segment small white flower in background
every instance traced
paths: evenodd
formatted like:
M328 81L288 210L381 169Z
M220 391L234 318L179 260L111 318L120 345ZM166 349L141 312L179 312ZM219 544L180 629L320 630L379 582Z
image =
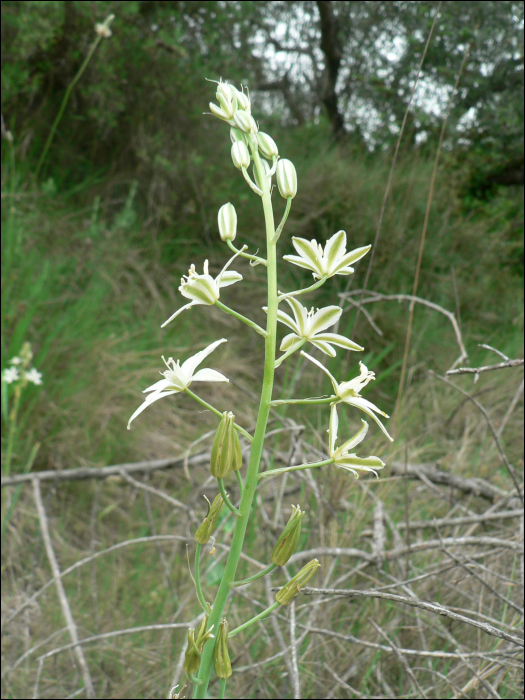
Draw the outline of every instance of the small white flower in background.
M21 365L23 361L21 357L15 356L9 360L9 363L12 365Z
M164 378L143 391L143 393L149 393L143 404L133 413L128 422L128 430L132 421L151 404L159 399L172 394L183 392L194 381L229 382L228 378L215 370L207 368L202 369L195 373L196 369L203 361L211 353L221 344L228 340L222 339L213 343L184 362L181 367L179 359L175 362L171 357L166 361L163 357L167 370L160 373Z
M331 357L335 357L336 353L331 344L355 351L362 351L364 348L340 334L323 332L338 321L342 313L342 309L337 306L327 306L314 312L313 308L309 311L296 299L292 297L285 299L291 307L295 318L293 319L280 309L277 314L278 320L290 328L294 332L284 337L280 346L281 351L288 351L293 348L297 349L307 341L311 343L320 350Z
M182 277L179 290L184 297L192 300L190 303L183 306L161 325L161 329L168 324L183 311L197 305L214 305L216 301L220 298L220 289L224 287L229 286L243 279L242 275L234 271L226 271L231 263L239 253L238 253L229 260L216 278L214 278L209 274L208 259L204 263L202 276L197 273L194 265L191 265L187 276Z
M36 385L42 385L42 373L33 368L28 371L24 372L24 379Z
M19 371L17 367L10 367L3 370L2 379L5 383L10 384L20 379Z
M359 363L360 369L360 375L352 380L346 382L338 383L330 372L316 359L309 355L305 352L301 350L301 354L319 367L327 374L331 381L338 400L355 407L361 410L374 420L388 439L393 442L393 438L391 437L382 423L377 417L374 412L376 412L388 418L389 416L372 403L360 396L360 391L371 381L375 379L375 373L368 370L366 366L361 362Z
M331 277L336 274L347 275L351 274L355 271L350 265L363 257L371 249L371 245L365 246L346 253L346 232L341 230L335 234L328 240L324 249L314 238L310 241L302 238L293 237L292 242L299 256L289 255L283 256L285 260L301 267L311 270L314 278Z
M337 448L334 446L337 440L338 426L338 416L336 406L332 405L331 412L329 430L329 445L330 455L334 460L335 465L353 473L356 478L358 478L358 474L356 470L370 472L374 473L377 477L376 469L382 469L385 465L381 459L375 456L370 456L367 458L359 458L354 454L348 452L363 441L368 431L368 423L362 419L362 427L353 437Z

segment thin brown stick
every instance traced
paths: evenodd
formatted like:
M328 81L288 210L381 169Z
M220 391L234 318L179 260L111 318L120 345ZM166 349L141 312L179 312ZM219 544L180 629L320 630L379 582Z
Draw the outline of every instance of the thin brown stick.
M524 359L516 359L514 360L508 360L502 363L474 368L465 367L448 370L446 373L447 376L452 375L469 374L473 374L477 376L482 373L485 372L497 370L524 365ZM477 380L475 376L475 383Z
M479 622L453 612L440 604L436 603L430 603L416 599L378 591L370 590L346 589L322 589L306 587L300 591L306 595L329 595L345 597L355 597L376 598L400 603L425 610L429 612L453 619L459 622L473 626L483 631L488 634L513 643L524 648L524 640L516 636L507 633L487 623Z
M72 643L67 647L73 649L76 658L83 678L87 696L89 698L96 698L95 693L89 669L79 642L77 629L61 579L60 570L53 548L49 532L47 518L41 494L39 479L33 479L33 492L35 504L39 519L42 536L47 556L56 584L57 592L59 600Z
M497 430L497 435L499 439L504 431L506 425L512 414L515 408L524 389L524 380L523 378L502 420L500 425Z
M290 635L290 647L291 667L293 671L292 678L293 697L297 700L301 699L301 695L299 677L297 658L296 624L295 613L295 600L293 600L290 605L289 613Z
M121 476L131 485L146 492L151 493L166 501L176 508L181 508L188 511L192 511L190 507L165 493L160 490L139 481L130 476L123 468L120 471Z
M431 178L428 198L416 267L413 287L412 296L416 296L418 285L429 220L434 188L437 174L437 170L443 142L448 119L451 109L467 59L472 44L468 43L465 49L462 62L448 103L440 134ZM403 394L410 346L411 336L414 314L415 303L411 302L409 310L409 315L406 339L403 360L397 398L393 418L393 434L396 435L397 420Z
M465 516L454 518L446 518L430 520L414 521L410 521L408 528L411 530L417 530L429 528L444 527L454 527L459 525L463 525L517 517L522 517L524 513L524 509L516 509L507 511L469 516ZM360 531L360 536L375 536L374 532L371 528ZM401 522L396 525L399 530L405 530L407 527L406 523Z

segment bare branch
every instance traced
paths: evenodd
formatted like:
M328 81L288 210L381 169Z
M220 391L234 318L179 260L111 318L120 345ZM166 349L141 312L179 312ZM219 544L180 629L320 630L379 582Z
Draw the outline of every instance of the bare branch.
M474 368L460 368L448 370L446 373L447 376L451 375L468 374L475 374L474 382L477 382L480 373L513 367L524 365L524 359L520 359L510 360L510 359L501 363Z
M378 591L370 590L346 589L322 589L306 587L300 591L306 595L329 595L345 597L353 597L376 598L401 603L452 619L475 627L483 631L488 634L513 643L524 648L524 640L516 636L507 633L487 623L479 622L453 612L440 604L436 603L430 603L416 599Z

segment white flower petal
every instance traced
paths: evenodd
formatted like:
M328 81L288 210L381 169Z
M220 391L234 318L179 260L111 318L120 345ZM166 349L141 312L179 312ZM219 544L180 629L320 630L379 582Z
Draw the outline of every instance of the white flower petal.
M229 379L227 378L219 372L215 370L207 368L203 368L193 375L192 381L199 381L222 382L229 382Z
M277 312L277 319L282 323L292 330L298 335L300 335L300 330L295 320L294 320L287 314L279 309ZM268 310L265 308L266 312Z
M291 333L284 337L282 341L279 349L282 351L287 351L293 348L297 349L304 344L304 339L294 333Z
M187 384L192 380L193 374L198 365L221 344L228 341L223 338L213 343L203 350L197 353L192 357L186 360L181 367L182 372L188 380Z
M371 248L371 244L367 246L361 247L347 253L338 260L335 268L333 274L341 274L343 268L348 267L353 263L359 260L367 254Z
M334 269L339 259L343 256L346 249L346 232L341 230L331 237L326 244L323 256L326 271L332 276L334 273Z
M305 260L310 262L313 267L312 269L321 270L321 262L318 255L318 245L316 240L309 241L306 239L297 237L293 237L292 240L294 246L298 254Z
M377 417L373 411L375 410L382 414L387 416L375 406L366 400L360 397L357 398L350 398L344 401L347 405L352 405L361 410L374 420L388 439L393 443L393 438L389 434L381 421Z
M285 299L292 309L296 322L298 330L298 335L305 337L307 334L307 321L308 315L306 310L302 304L299 301L292 297Z
M305 352L301 350L301 354L322 369L329 377L332 383L335 393L337 394L338 383L328 369L323 365L316 359Z
M141 393L146 393L154 391L161 391L171 386L171 383L165 378L163 379L158 381L154 384L142 391L144 392Z
M362 426L358 432L351 438L338 448L337 452L343 455L360 443L364 440L368 431L368 423L362 419Z
M335 345L351 350L358 351L362 351L365 349L349 339L339 334L329 333L320 333L315 335L315 339L326 342L335 344Z
M190 303L182 307L178 310L167 320L161 325L161 328L163 328L167 325L173 320L182 312L190 308L195 305L202 303L194 300Z
M220 281L218 281L219 287L221 288L229 286L243 279L242 275L240 273L233 271L225 271L220 277Z
M311 335L316 334L328 328L336 323L339 319L342 313L341 307L335 306L329 306L318 310L311 319L309 333Z
M205 274L190 278L189 282L184 282L178 289L184 297L206 305L213 305L220 296L218 284L210 275Z
M334 455L335 449L335 444L337 439L338 427L338 417L336 405L334 403L331 408L329 427L329 452L331 457L335 456Z
M177 392L171 391L169 392L160 392L156 394L150 394L147 398L131 416L128 422L127 428L129 431L131 422L150 405L155 401L164 397L172 394Z
M318 268L308 261L300 257L292 255L286 255L282 257L286 261L296 265L303 268L308 269L315 273Z
M336 351L326 342L317 339L317 338L313 338L309 340L312 345L320 350L325 354L333 358L336 356Z

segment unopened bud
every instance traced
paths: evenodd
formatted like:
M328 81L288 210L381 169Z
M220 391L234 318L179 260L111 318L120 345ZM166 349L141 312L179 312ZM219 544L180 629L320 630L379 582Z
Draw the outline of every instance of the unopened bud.
M225 241L229 240L234 241L236 236L237 222L237 217L235 209L231 203L227 203L220 208L218 215L218 226L221 240Z
M247 147L245 143L241 141L238 141L232 144L231 153L232 160L236 168L240 170L243 168L248 168L250 163L250 155Z
M114 14L108 16L104 22L95 24L95 31L98 36L104 38L109 38L113 35L109 27L111 23L114 20L115 16Z
M291 160L283 159L277 163L276 176L277 183L281 196L286 199L295 197L297 192L297 176L295 168Z
M222 110L228 117L228 119L232 119L238 107L237 96L237 92L233 86L220 82L217 89L216 96Z
M271 559L274 564L278 566L284 566L288 561L295 549L301 532L301 521L305 513L301 510L299 504L297 507L292 505L292 513L287 524L278 540L273 550Z
M222 495L218 494L210 505L210 503L206 496L204 496L208 504L208 511L206 516L194 535L197 542L202 545L207 543L212 535L215 529L219 515L222 509L224 502Z
M262 159L261 160L262 167L266 175L268 182L269 187L271 188L271 177L270 172L271 168L266 160ZM256 183L258 187L262 190L263 188L258 176L257 169L255 164L253 168L254 178Z
M316 570L320 565L317 559L313 559L297 574L291 579L280 589L276 595L276 601L282 605L286 605L290 603L298 592L300 592L302 586L312 577Z
M258 129L254 119L249 113L243 110L237 110L233 118L236 125L240 130L246 133L251 133L256 134Z
M221 108L214 104L215 103L210 102L209 105L210 110L213 115L222 120L225 121L229 122L230 118L227 113L222 110Z
M188 644L183 665L183 668L187 675L195 674L199 669L202 650L205 643L210 639L215 638L212 633L213 625L207 632L206 630L208 619L205 615L197 631L190 629L188 631Z
M215 437L211 453L210 470L213 477L222 479L231 471L237 471L242 465L242 451L238 435L234 425L234 414L231 412L224 412L218 429Z
M222 679L228 679L232 674L232 668L227 646L228 632L229 630L227 621L224 617L220 624L214 651L214 659L215 671L218 677Z
M232 144L236 143L237 141L241 141L248 146L248 140L246 134L239 129L235 127L231 127L230 132L230 136Z
M274 157L278 156L278 150L277 146L275 142L269 135L262 132L257 133L257 139L260 152L266 158L270 160Z
M235 89L239 108L251 115L251 102L248 95L244 94L244 92Z

